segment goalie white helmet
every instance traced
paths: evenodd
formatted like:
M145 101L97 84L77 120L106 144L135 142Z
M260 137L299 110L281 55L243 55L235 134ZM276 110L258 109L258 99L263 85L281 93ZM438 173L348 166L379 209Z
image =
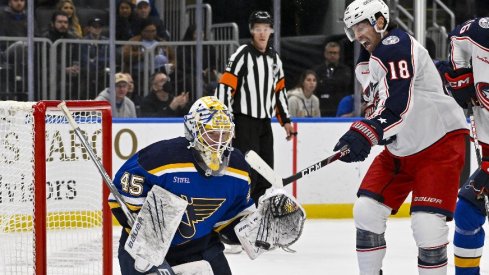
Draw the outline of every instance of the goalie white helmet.
M234 135L234 124L232 120L232 116L227 107L214 96L207 96L199 99L192 105L188 114L184 116L185 136L190 143L189 148L192 147L198 152L197 162L201 168L205 171L207 175L220 175L220 173L227 165L230 154L232 150L231 142Z
M389 9L387 5L381 0L355 0L345 9L343 20L345 24L345 32L350 41L355 41L355 36L352 27L357 24L365 20L368 20L378 33L382 33L386 30L389 23ZM385 24L383 29L377 29L376 25L376 21L379 15L382 15L385 19Z

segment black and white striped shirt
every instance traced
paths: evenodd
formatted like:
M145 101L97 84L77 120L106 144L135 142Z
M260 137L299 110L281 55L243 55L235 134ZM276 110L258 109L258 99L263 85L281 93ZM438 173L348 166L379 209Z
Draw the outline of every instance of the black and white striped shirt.
M290 117L288 112L286 94L284 73L279 55L274 50L270 49L263 53L260 52L249 43L239 47L237 51L230 57L228 64L216 90L216 95L221 101L227 105L231 112L238 114L244 114L256 118L269 118L276 116L281 125L290 121Z

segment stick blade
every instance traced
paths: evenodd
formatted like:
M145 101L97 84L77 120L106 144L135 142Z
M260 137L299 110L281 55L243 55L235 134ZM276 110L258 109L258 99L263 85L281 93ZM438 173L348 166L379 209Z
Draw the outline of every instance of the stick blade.
M247 161L251 168L252 168L268 181L275 187L283 187L283 179L253 150L249 150L245 155L245 160Z

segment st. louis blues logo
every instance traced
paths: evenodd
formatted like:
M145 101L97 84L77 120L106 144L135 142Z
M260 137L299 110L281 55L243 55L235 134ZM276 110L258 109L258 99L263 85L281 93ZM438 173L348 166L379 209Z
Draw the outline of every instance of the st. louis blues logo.
M197 223L202 222L214 214L222 205L227 199L221 198L188 198L182 194L182 198L188 201L189 203L180 223L178 230L181 236L185 238L191 238L195 235L196 231L195 227Z

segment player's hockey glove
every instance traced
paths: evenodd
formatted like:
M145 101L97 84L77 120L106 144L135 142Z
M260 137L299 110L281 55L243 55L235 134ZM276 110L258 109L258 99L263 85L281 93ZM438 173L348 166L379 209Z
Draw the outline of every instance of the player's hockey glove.
M448 70L444 73L444 77L448 85L448 89L450 90L451 94L458 104L463 108L467 108L467 104L470 100L476 96L474 84L473 74L471 69L462 68L457 70Z
M489 157L484 157L481 164L481 169L477 171L475 176L474 176L472 184L474 189L478 196L478 198L482 198L484 195L488 195L489 193Z
M334 148L334 151L337 151L341 149L345 146L348 146L350 149L350 153L343 156L340 160L346 162L357 162L365 160L368 156L371 150L371 147L378 144L383 137L383 130L380 124L373 120L369 120L365 119L353 123L350 128L340 139Z

